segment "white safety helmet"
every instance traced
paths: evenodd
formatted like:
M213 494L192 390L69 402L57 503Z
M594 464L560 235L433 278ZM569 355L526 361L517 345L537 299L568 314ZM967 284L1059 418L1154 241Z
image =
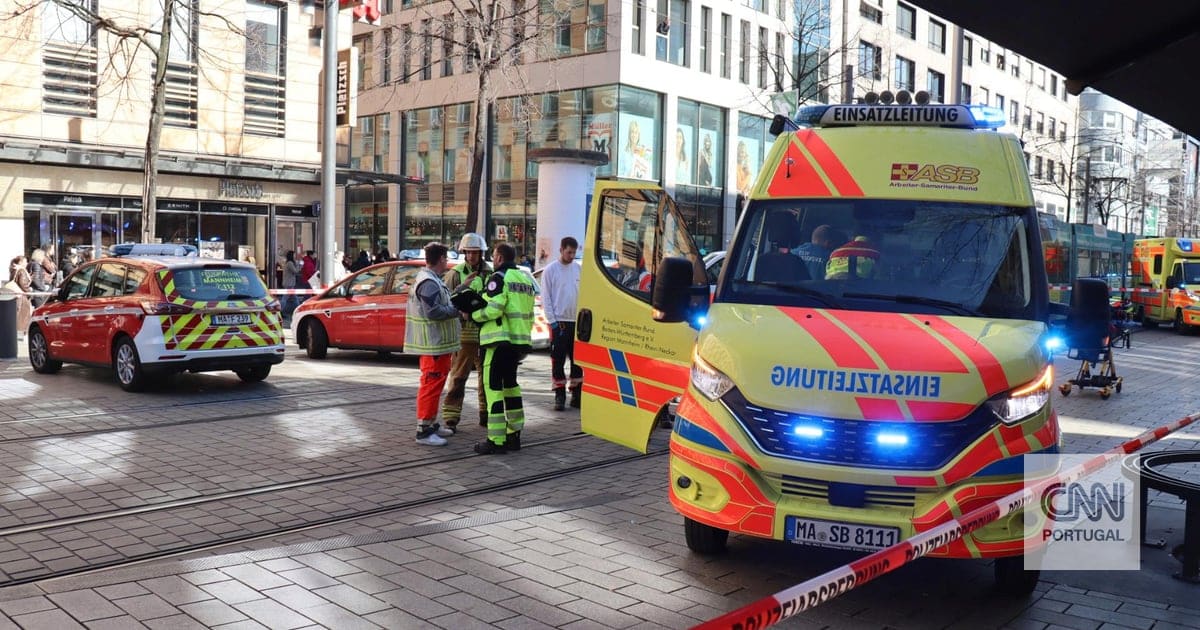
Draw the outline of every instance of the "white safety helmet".
M472 251L482 251L486 250L487 246L485 239L480 235L472 232L464 234L461 239L458 248L459 252Z

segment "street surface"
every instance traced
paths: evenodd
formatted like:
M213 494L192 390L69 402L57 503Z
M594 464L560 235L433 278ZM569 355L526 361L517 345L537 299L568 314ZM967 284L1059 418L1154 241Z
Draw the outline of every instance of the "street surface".
M176 376L168 386L141 395L122 392L109 371L67 365L58 375L36 375L23 357L0 366L0 628L533 628L686 628L860 557L732 535L728 553L711 559L692 555L684 545L681 520L666 501L666 432L658 430L645 456L579 433L578 411L552 412L548 353L531 354L520 372L528 417L521 452L480 458L470 448L485 432L476 425L473 391L469 392L463 431L441 449L414 444L417 367L413 358L334 350L326 361L309 360L293 345L265 383L245 384L231 373ZM991 628L1165 629L1200 627L1200 587L1170 578L1181 566L1168 550L1182 541L1183 505L1173 497L1152 493L1147 530L1168 542L1167 550L1145 549L1140 572L1047 572L1033 597L1011 598L993 593L990 562L921 559L780 625L789 628ZM1093 389L1054 398L1066 436L1066 453L1097 453L1151 428L1199 410L1200 336L1180 337L1165 329L1134 332L1132 348L1115 351L1124 391L1105 401ZM1196 449L1200 430L1192 427L1149 448ZM1073 377L1079 363L1061 358L1056 382ZM1200 470L1178 470L1196 479Z

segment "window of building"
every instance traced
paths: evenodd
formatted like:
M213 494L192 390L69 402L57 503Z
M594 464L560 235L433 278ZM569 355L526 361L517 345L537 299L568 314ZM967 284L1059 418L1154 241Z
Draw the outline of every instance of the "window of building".
M432 77L432 54L433 46L431 30L432 26L432 21L427 19L421 21L422 49L421 47L420 76L420 80L430 80Z
M1014 126L1020 125L1020 113L1021 109L1018 101L1014 99L1009 102L1009 123Z
M929 21L928 32L928 47L940 53L944 53L946 48L946 28L944 23L931 18Z
M700 71L707 73L711 73L711 55L712 33L712 12L710 7L705 6L701 8L701 29L700 52Z
M1035 132L1042 135L1045 131L1045 116L1043 112L1037 112L1036 117Z
M893 84L896 89L901 89L910 91L914 90L915 62L900 56L896 56L895 73Z
M645 0L636 0L632 18L631 39L631 51L635 54L644 55L644 25L646 17L646 9Z
M619 97L618 133L617 176L654 181L660 181L661 158L665 153L659 143L661 137L661 96L656 93L621 85Z
M373 87L372 82L373 61L371 51L371 45L373 33L367 33L353 38L353 46L358 49L359 55L356 78L357 86L357 90L361 92Z
M883 12L879 7L875 6L868 0L862 0L859 7L860 15L863 19L876 24L882 24Z
M773 57L774 73L774 88L776 92L782 92L784 89L784 83L787 73L787 68L785 52L785 34L778 31L775 35L775 52Z
M380 58L380 80L382 84L387 85L392 83L392 67L393 45L394 32L389 29L383 31L382 44L382 48Z
M673 64L685 67L690 67L690 0L670 0L670 9L669 62Z
M1006 63L1006 58L1004 54L999 54L999 52L996 56L996 67L1000 70L1005 70L1007 66Z
M199 35L198 0L185 0L174 3L165 82L166 95L163 124L175 127L196 128L198 123L198 39ZM162 24L162 8L157 4L153 4L151 10L156 12L155 29ZM54 81L45 81L47 87Z
M990 102L990 97L988 88L984 87L979 87L979 96L978 103L985 105L988 105Z
M868 42L860 41L859 48L859 63L862 76L877 80L882 79L882 49Z
M770 68L769 39L768 31L765 27L760 27L758 33L758 88L765 89L768 84L768 76Z
M1057 128L1056 119L1053 117L1048 117L1047 133L1051 138L1055 138L1057 135Z
M739 81L744 84L749 84L750 62L751 30L751 24L743 19L740 23L739 67Z
M932 70L927 70L927 90L933 103L945 103L945 74Z
M1006 106L1006 101L1004 95L998 94L998 92L995 96L995 106L1001 110L1005 110Z
M1033 64L1031 60L1026 59L1024 62L1024 75L1029 82L1033 82L1034 78L1034 73Z
M1050 91L1053 96L1057 96L1058 88L1058 76L1052 73L1050 75Z
M656 59L660 61L668 61L669 40L671 28L670 13L670 0L657 0L656 22L656 37L655 41Z
M1022 122L1023 129L1028 130L1032 129L1032 111L1030 107L1025 107L1024 110L1023 124Z
M963 104L972 104L972 86L966 83L962 83L961 88L959 102Z
M732 35L732 17L728 14L723 13L721 17L721 38L720 61L720 77L727 79L731 77L731 57Z
M676 184L675 201L684 221L701 252L721 250L724 209L724 139L726 131L725 111L715 106L679 99L678 106L676 137L682 136L684 141L672 150L675 154Z
M1065 142L1067 138L1067 124L1064 122L1060 124L1060 135L1059 137L1060 141Z
M383 173L393 172L390 158L390 114L384 113L372 116L359 116L350 141L350 169Z
M406 24L401 27L400 43L399 41L400 51L399 83L408 83L410 78L412 61L411 48L413 39L411 26Z
M1056 178L1056 165L1054 160L1047 158L1046 165L1045 175L1047 180L1054 182Z
M1019 58L1014 55L1009 64L1009 68L1011 75L1015 78L1020 78L1021 74L1021 62Z
M1043 157L1039 155L1040 156L1035 156L1034 168L1033 179L1042 179L1043 175Z
M915 35L916 13L914 8L899 2L897 8L896 21L897 19L896 29L899 34L910 39L915 39Z
M444 18L442 30L442 77L449 77L454 75L454 64L455 28L456 21L451 14L447 14Z
M963 44L962 51L962 59L965 66L973 66L974 48L974 42L972 38L968 36L964 36L962 40Z
M1037 77L1036 84L1039 89L1044 90L1046 89L1046 69L1043 67L1037 67Z
M270 3L260 0L248 0L245 33L246 39L245 62L246 74L244 130L246 134L279 137L284 135L286 103L286 53L282 25L286 24L286 6Z
M990 63L990 42L985 42L980 45L980 59L982 63L986 64Z

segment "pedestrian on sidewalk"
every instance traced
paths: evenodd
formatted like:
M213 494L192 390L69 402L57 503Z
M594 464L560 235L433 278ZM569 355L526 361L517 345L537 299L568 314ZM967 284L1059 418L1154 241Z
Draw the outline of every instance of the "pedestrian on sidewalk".
M420 356L420 380L417 399L418 428L416 438L417 443L432 446L443 446L447 443L444 438L454 434L456 430L450 427L443 427L436 421L442 392L450 370L453 354L460 349L460 313L451 303L449 290L441 278L445 274L448 263L448 247L435 242L424 246L426 266L420 269L409 290L404 345L406 353Z
M514 248L505 242L495 245L493 253L494 272L485 285L486 306L472 313L474 321L480 323L480 344L484 351L483 368L488 415L487 438L475 445L474 450L480 454L499 454L520 449L521 432L525 419L520 388L517 381L518 362L530 352L535 292L530 278L515 265L516 253Z
M53 277L47 275L45 266L43 264L46 258L44 250L40 249L34 249L27 264L27 270L31 278L31 287L34 293L45 293L51 291L52 281ZM39 307L46 302L48 296L44 295L32 296L32 304L33 308Z
M573 348L581 266L575 263L575 256L578 249L578 241L569 235L561 240L559 257L542 270L542 304L551 332L552 387L554 395L554 410L559 411L564 409L567 401L566 392L569 384L571 394L570 407L579 408L583 373L573 357ZM569 381L565 367L566 359L570 359Z
M18 255L11 260L10 267L10 279L3 287L4 292L17 294L17 320L16 325L19 340L23 338L30 324L33 307L30 298L27 294L32 288L32 280L27 268L27 261L25 255Z
M298 282L301 266L295 259L295 253L293 249L286 252L286 261L283 267L282 278L283 288L290 291L294 290L298 288ZM298 303L298 299L295 293L289 293L285 295L283 307L284 315L289 317L295 309Z
M449 386L442 409L443 420L448 428L456 429L461 418L466 385L473 369L477 375L476 380L479 426L487 427L487 407L483 380L482 359L479 346L479 326L468 314L462 321L461 349L455 354L450 371ZM463 257L463 262L446 272L444 280L451 292L464 285L482 296L485 281L492 272L491 266L482 258L487 245L484 238L476 233L466 233L460 240L458 248Z

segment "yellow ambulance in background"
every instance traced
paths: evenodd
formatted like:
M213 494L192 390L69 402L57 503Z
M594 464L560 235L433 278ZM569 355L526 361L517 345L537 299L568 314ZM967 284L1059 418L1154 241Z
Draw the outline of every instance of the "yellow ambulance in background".
M1153 327L1160 323L1170 323L1176 332L1186 333L1200 326L1200 241L1183 238L1150 238L1134 240L1132 263L1133 301L1135 305L1135 318L1140 320L1144 326Z
M867 551L883 548L1021 488L1024 453L1057 453L1061 434L1050 400L1052 369L1048 327L1051 312L1034 201L1022 151L1016 137L995 131L1005 119L998 109L947 105L889 105L875 104L804 107L794 121L777 116L771 132L777 135L737 225L711 304L702 259L673 200L653 183L598 180L589 216L580 290L575 357L585 369L581 424L588 433L644 451L654 425L671 423L669 497L683 517L687 545L698 553L724 550L730 532L810 545ZM1024 569L1022 555L1035 536L1018 514L997 521L932 554L946 557L994 559L1000 589L1027 594L1037 582L1038 571ZM863 252L823 269L802 263L799 254L820 226L847 239L869 235L878 259Z

